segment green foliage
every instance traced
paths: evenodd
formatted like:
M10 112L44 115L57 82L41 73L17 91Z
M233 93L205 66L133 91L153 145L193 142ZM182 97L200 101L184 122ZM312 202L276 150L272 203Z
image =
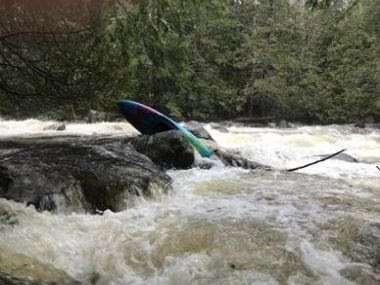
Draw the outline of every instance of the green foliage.
M376 0L329 1L307 1L305 7L282 0L255 1L207 0L121 0L113 2L94 17L89 29L76 35L61 36L59 44L48 36L41 38L16 37L12 43L0 39L0 98L2 102L0 112L15 114L25 104L32 106L31 114L60 109L64 113L85 113L90 108L105 110L112 109L118 99L129 98L154 106L178 118L192 118L205 120L234 118L240 116L271 116L314 123L350 122L370 116L380 117L380 24L380 2ZM27 51L25 57L30 64L23 63L9 55L10 51L6 44L10 44L17 51Z
M255 58L256 62L260 62L266 72L259 78L251 78L251 83L247 85L246 92L252 96L260 98L267 97L274 99L269 111L282 118L312 122L330 123L335 122L349 122L362 119L369 115L379 115L376 103L379 99L379 37L372 31L379 31L374 27L376 15L372 19L367 14L377 15L374 11L380 11L379 6L375 1L370 5L349 6L345 9L327 9L317 12L302 14L284 1L278 1L273 4L273 8L262 6L265 10L260 12L269 22L263 22L263 27L256 27L257 33L252 36L252 45L256 54Z
M117 65L110 63L107 46L103 40L103 15L99 13L100 5L93 14L89 12L89 20L82 22L79 14L84 11L76 11L75 9L82 6L75 6L69 11L53 11L58 18L54 18L46 11L42 10L32 13L21 4L14 9L1 10L2 16L0 20L0 98L2 103L0 111L4 114L14 116L31 116L42 115L47 113L62 114L61 118L71 118L79 114L88 112L89 108L102 107L103 102L109 101L107 97L114 91L112 82L113 70L118 69ZM78 14L78 23L69 23L63 12Z
M239 100L234 77L238 77L234 71L234 57L237 49L241 43L243 36L239 31L240 25L237 19L233 16L227 1L161 1L145 0L139 2L138 6L126 12L122 9L115 19L116 25L115 34L123 51L125 63L129 68L124 83L123 94L128 97L175 112L178 117L214 118L228 116L231 112L235 101Z

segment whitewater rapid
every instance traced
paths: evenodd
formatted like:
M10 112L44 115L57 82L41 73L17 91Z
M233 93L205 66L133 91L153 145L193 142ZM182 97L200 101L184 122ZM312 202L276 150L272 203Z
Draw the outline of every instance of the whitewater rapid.
M0 245L52 265L63 270L76 279L88 285L96 277L96 284L321 284L359 284L345 273L353 266L359 265L368 269L371 278L377 274L370 261L362 260L341 246L340 239L351 243L355 237L341 235L341 228L359 226L363 223L380 223L380 173L375 166L380 163L380 130L360 130L350 126L308 126L285 129L267 128L252 128L233 125L223 132L213 124L207 124L206 128L221 147L242 153L244 157L279 169L272 171L251 171L220 166L209 169L172 170L168 173L173 179L173 191L154 200L140 200L134 208L117 213L107 211L101 216L74 213L69 215L36 212L32 207L0 199L0 204L5 204L17 212L19 224L12 228L0 229ZM54 135L137 135L136 131L127 123L67 124L65 132L43 131L46 127L54 123L35 120L21 121L0 121L0 137ZM360 162L351 162L334 159L312 166L297 173L286 173L279 170L298 166L342 149L347 149L346 153ZM348 223L358 220L358 225Z
M310 174L317 174L337 178L350 178L379 177L379 172L375 166L380 163L380 131L375 129L363 130L347 125L318 126L310 127L306 126L287 129L259 128L237 127L231 127L227 133L216 130L209 125L207 129L223 148L238 150L243 156L279 169L289 169L318 159L323 155L331 154L343 149L346 149L345 153L357 159L358 163L347 162L340 160L332 159L305 169L299 172Z

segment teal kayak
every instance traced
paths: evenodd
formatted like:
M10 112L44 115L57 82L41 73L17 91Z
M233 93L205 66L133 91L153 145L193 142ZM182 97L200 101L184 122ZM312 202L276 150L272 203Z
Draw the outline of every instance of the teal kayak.
M121 100L118 104L119 109L125 118L138 130L143 134L147 134L149 135L160 132L170 130L179 130L183 134L186 139L198 152L202 157L209 157L214 153L210 149L188 130L170 118L150 107L140 103L134 101L128 100Z

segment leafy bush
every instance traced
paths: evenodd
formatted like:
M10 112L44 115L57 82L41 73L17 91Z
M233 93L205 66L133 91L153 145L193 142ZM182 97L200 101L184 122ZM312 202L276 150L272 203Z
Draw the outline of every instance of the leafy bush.
M379 24L380 4L377 0L327 1L307 1L305 7L282 0L275 1L179 0L58 1L61 5L44 4L36 9L20 1L13 1L10 7L5 4L0 5L1 20L0 25L0 113L16 116L33 116L45 114L68 118L87 113L88 109L111 110L118 99L125 98L134 99L155 107L180 119L191 118L205 120L225 119L243 116L269 116L314 123L352 122L370 116L380 117L380 28Z

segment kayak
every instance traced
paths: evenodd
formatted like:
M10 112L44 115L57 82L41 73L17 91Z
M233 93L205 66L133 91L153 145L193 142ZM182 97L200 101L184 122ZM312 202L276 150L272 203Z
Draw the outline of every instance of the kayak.
M120 111L127 120L129 122L140 132L143 134L151 135L160 132L171 130L177 130L181 131L184 136L187 140L199 153L203 157L210 157L213 152L204 144L188 130L170 118L150 107L140 103L134 101L128 100L123 100L117 103Z

